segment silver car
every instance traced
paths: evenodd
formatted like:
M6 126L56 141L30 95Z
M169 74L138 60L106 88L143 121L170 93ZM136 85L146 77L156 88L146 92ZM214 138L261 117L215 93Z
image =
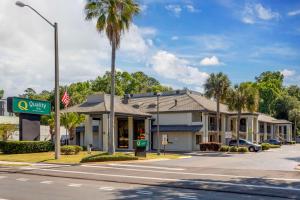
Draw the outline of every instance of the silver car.
M239 139L239 146L242 147L247 147L250 152L257 152L261 150L262 150L262 149L261 145L255 144L249 141L243 139ZM232 140L229 142L229 146L237 146L237 140Z

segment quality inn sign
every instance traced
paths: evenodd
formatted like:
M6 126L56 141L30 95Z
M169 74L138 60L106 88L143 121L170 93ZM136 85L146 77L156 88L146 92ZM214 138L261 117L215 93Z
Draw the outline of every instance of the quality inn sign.
M51 111L51 103L47 101L43 101L30 99L25 98L13 97L12 100L12 112L17 113L24 113L42 115L49 115Z

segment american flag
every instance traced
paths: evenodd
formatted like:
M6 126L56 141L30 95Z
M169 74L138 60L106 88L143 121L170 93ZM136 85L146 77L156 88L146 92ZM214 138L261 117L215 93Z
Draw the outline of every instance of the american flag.
M69 105L70 101L70 98L67 92L66 90L62 98L62 103L64 104L65 108Z

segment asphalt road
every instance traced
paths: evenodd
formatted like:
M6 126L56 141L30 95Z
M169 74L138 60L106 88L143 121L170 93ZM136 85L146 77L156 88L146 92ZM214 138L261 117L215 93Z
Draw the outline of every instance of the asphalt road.
M101 181L96 181L75 179L54 177L22 174L14 173L0 173L0 199L3 200L60 200L77 200L102 199L100 200L109 199L156 199L160 200L165 199L187 199L191 200L202 199L223 199L221 200L241 199L245 200L250 199L255 199L259 200L264 199L270 199L275 200L281 198L276 198L263 196L249 195L209 191L185 189L169 187L164 187L147 185L120 183Z

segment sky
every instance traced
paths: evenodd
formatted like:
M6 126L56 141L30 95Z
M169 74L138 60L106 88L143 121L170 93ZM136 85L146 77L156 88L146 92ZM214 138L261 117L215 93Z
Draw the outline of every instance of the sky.
M178 89L186 87L193 90L203 91L203 84L210 73L222 72L228 75L233 84L245 81L254 81L256 76L265 71L280 71L285 77L284 81L286 85L296 84L300 86L300 0L294 0L283 1L279 0L138 0L142 12L134 20L129 30L122 35L121 46L117 53L117 70L132 72L142 71L148 75L153 76L163 84ZM5 89L5 96L11 96L21 94L28 86L39 92L45 89L50 90L54 87L54 52L53 29L45 22L29 9L16 7L13 0L0 0L0 89ZM85 0L23 0L23 2L30 5L39 11L51 21L58 23L59 39L60 85L81 81L92 80L110 70L111 48L105 35L97 32L95 26L95 21L85 21L83 9L85 4Z

